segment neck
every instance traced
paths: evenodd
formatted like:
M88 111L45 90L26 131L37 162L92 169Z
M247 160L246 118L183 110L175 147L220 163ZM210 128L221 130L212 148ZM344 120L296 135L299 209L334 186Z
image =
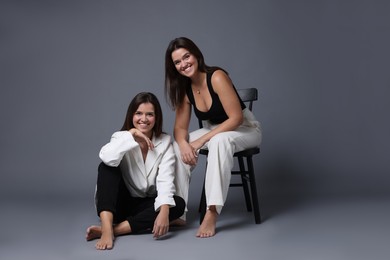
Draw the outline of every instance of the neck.
M200 72L198 73L191 78L191 82L193 86L202 86L202 85L204 82L206 77L206 73Z

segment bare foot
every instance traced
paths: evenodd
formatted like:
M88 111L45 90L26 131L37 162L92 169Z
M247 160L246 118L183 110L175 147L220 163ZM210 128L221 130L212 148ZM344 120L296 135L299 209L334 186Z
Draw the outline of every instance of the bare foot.
M216 223L218 214L217 213L215 210L207 210L204 218L197 232L196 236L202 238L206 238L214 236L216 232Z
M95 245L96 249L101 250L111 249L113 248L113 244L114 238L112 229L105 232L102 232L102 230L101 226L90 226L87 230L86 237L86 241L90 241L94 239L100 238Z
M93 226L95 225L91 226L87 229L86 234L86 240L88 241L102 237L101 236L101 227L99 226Z
M180 218L176 219L170 222L170 225L173 226L185 226L186 224L186 220L184 220Z
M102 230L100 239L97 242L95 246L96 249L101 250L109 250L113 248L114 236L114 232L112 227L111 227L107 229L108 230L102 229Z

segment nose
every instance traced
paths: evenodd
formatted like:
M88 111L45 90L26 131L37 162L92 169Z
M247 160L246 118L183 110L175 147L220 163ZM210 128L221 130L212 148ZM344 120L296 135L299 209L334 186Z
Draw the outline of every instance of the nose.
M181 59L180 63L180 67L182 70L185 66L186 64L183 59L182 61Z
M143 121L147 121L147 115L145 114L144 113L141 117L142 122Z
M188 61L187 61L183 59L181 60L180 61L180 68L183 69L187 68L188 64Z

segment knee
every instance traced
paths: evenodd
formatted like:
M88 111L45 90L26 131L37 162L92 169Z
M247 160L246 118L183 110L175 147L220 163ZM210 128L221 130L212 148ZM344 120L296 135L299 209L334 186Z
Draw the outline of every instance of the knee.
M224 149L228 149L232 148L234 144L233 140L230 136L225 133L220 133L211 138L209 142L209 148L212 147L220 147Z
M176 155L179 154L180 154L180 149L178 143L175 141L173 141L173 148Z
M99 173L103 171L104 171L104 169L108 166L106 165L102 162L101 162L98 167L98 171Z
M104 162L101 162L98 167L98 173L100 174L104 172L120 172L120 168L118 167L114 167L106 165Z
M180 215L184 214L185 207L185 203L184 199L179 196L176 196L175 194L174 198L177 210L179 211Z

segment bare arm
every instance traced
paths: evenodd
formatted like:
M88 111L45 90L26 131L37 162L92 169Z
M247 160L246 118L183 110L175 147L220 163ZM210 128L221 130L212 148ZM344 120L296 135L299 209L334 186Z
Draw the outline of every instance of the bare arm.
M162 205L160 208L160 210L155 220L154 225L152 232L153 233L153 237L157 239L158 238L166 234L169 230L169 205Z
M196 149L189 144L188 140L189 130L188 132L191 116L191 105L186 95L185 99L180 107L176 108L176 116L174 128L174 137L180 148L181 153L181 157L184 163L191 165L195 165L197 161Z

